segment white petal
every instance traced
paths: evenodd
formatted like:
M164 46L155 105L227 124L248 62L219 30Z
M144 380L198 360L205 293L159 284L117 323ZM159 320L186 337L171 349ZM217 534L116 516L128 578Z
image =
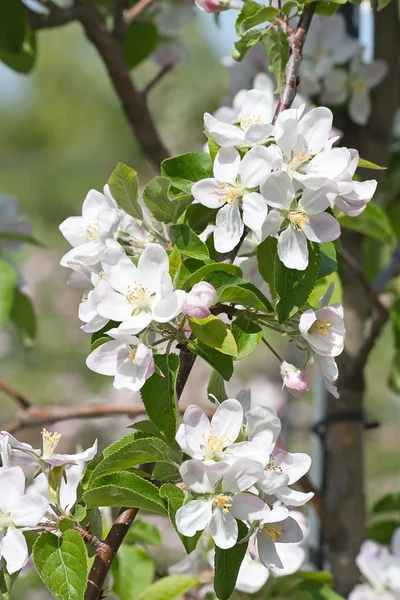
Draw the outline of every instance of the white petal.
M229 447L226 454L227 460L231 457L240 458L247 458L253 461L261 463L263 467L268 463L270 454L273 447L273 431L265 430L254 436L254 441L247 441L236 443Z
M153 306L152 312L154 320L161 323L165 323L172 320L182 312L186 297L186 293L182 290L177 290L168 296L163 298ZM166 276L170 277L167 272Z
M275 238L278 234L281 226L285 218L281 216L279 212L275 210L271 210L267 215L262 228L262 237L263 239L269 236L274 236Z
M366 66L366 69L364 75L364 80L367 84L369 88L373 88L379 84L385 77L388 72L388 67L387 63L383 60L378 59L371 64Z
M185 505L180 507L177 512L175 518L178 531L183 535L190 537L194 536L197 531L200 531L206 528L210 522L212 517L212 501L204 500L192 500Z
M88 240L88 233L86 229L88 224L86 220L81 217L69 217L60 224L59 228L62 234L73 247L79 246L86 243Z
M118 328L109 330L108 334L117 339L123 339L129 336L139 333L150 324L152 316L150 312L143 312L132 316L129 315L121 324Z
M309 151L314 155L321 151L329 138L331 133L333 118L331 110L325 107L318 107L308 112L300 121L298 127L298 133L306 140Z
M308 264L308 251L307 240L304 234L293 229L290 224L279 236L278 241L278 256L285 266L290 269L305 270Z
M233 516L237 519L244 521L248 521L261 520L266 504L260 497L250 493L238 493L233 496L231 509L230 510Z
M348 149L344 148L335 148L318 153L304 168L302 173L295 172L293 177L308 188L316 190L337 177L349 166L351 159Z
M260 463L251 461L251 460L243 458L237 460L230 466L228 471L224 475L222 482L222 490L230 492L237 492L246 490L262 477L263 472L263 468Z
M237 541L238 535L238 526L236 521L232 514L229 512L225 514L221 508L218 507L213 510L210 526L210 531L215 543L219 548L226 549L233 547Z
M77 463L82 462L87 462L95 457L97 453L98 447L98 443L97 438L93 445L85 450L81 452L75 454L71 454L57 455L64 458L66 462L73 462Z
M179 471L184 482L193 492L200 494L213 493L216 485L223 477L226 472L229 468L229 465L221 462L210 465L205 464L199 460L192 459L181 464Z
M97 373L110 376L115 375L118 365L120 352L125 350L128 357L128 348L125 342L121 342L119 339L114 341L106 342L98 347L87 357L86 362L88 368Z
M297 109L290 109L281 112L276 120L274 134L278 146L287 157L291 157L292 151L296 144L298 133L298 114Z
M185 436L185 444L187 449L181 448L191 456L197 458L203 458L203 452L201 448L206 442L211 431L211 426L208 418L199 406L191 405L185 412L183 425L182 423L181 440L183 435ZM180 443L177 435L177 442Z
M82 215L86 218L91 218L96 217L102 211L106 209L110 209L117 210L117 205L111 194L107 184L107 195L104 195L100 192L92 188L88 193L83 203L82 208Z
M121 214L116 210L104 210L99 213L98 218L98 227L100 240L104 241L114 235L117 230L118 225L121 218Z
M275 456L275 465L282 468L283 471L289 478L288 484L290 485L296 482L304 475L308 472L311 465L311 458L308 454L302 453L290 453L277 449Z
M45 497L37 494L31 494L20 497L15 503L11 511L11 518L15 526L25 526L32 527L36 526L43 517L48 507L49 503Z
M147 378L147 367L141 367L131 361L127 362L128 363L121 362L118 366L115 376L113 386L115 389L137 391L142 388Z
M326 210L330 205L330 197L334 186L325 186L317 191L306 189L304 190L299 202L298 203L298 208L306 210L307 216L311 215L318 214Z
M215 249L220 253L228 252L237 246L241 238L244 228L243 222L240 215L239 204L236 200L231 204L227 204L218 211L216 219L216 228L214 232L214 241Z
M283 568L280 569L271 567L271 573L276 577L280 577L290 575L298 571L305 561L306 557L306 551L298 545L294 544L283 544L277 543L277 550L283 564Z
M248 439L251 441L255 439L260 433L270 430L273 435L272 441L275 442L279 436L281 429L281 422L274 409L263 406L256 406L245 414L248 431Z
M2 555L6 562L8 571L10 575L22 569L28 562L28 550L25 538L22 532L16 529L9 528L3 540L2 551Z
M225 147L239 146L243 143L244 137L244 132L237 127L219 121L208 113L205 113L204 118L204 124L206 129L220 146Z
M251 192L253 193L243 195L243 222L253 231L258 231L265 221L268 211L268 206L264 197L260 194L256 192Z
M0 488L3 492L0 496L0 510L5 514L10 513L15 504L18 502L19 498L23 496L25 489L25 476L21 466L9 467L11 468L0 467ZM8 439L8 444L9 442L13 448L12 440L9 436ZM4 432L6 436L8 432ZM6 489L7 493L3 493Z
M314 493L305 493L293 490L288 487L282 488L275 492L275 496L282 502L287 506L291 506L298 507L303 505L310 500L314 495Z
M226 445L234 442L238 438L243 421L243 410L239 401L235 399L228 399L220 404L212 418L211 422L211 426L216 435L220 436L229 440Z
M257 534L257 544L259 556L262 563L267 567L274 567L283 568L282 562L276 550L275 544L262 533Z
M211 209L220 208L225 201L224 198L225 193L220 187L219 181L209 178L211 179L204 179L195 183L191 188L191 192L196 201Z
M104 273L106 279L115 290L124 294L128 291L129 286L133 284L137 279L137 269L128 256L121 252L122 248L118 249L113 247L107 249L102 258L102 265Z
M74 253L76 258L85 264L94 267L99 263L106 249L104 244L101 240L94 239L76 247Z
M370 93L368 89L364 91L353 91L350 100L348 108L351 119L358 125L365 125L367 122L371 113L371 104Z
M248 91L243 101L243 106L238 118L238 122L247 117L253 118L257 118L261 124L269 124L272 120L272 103L268 101L268 97L260 90L253 89Z
M216 155L214 162L214 176L217 181L229 183L233 185L235 184L239 172L240 156L237 150L233 146L228 148L221 148Z
M261 144L267 141L268 138L273 135L273 129L274 129L272 124L252 124L246 131L244 137L244 144L252 146L252 145Z
M262 146L255 146L244 156L240 164L239 173L244 187L248 189L258 187L263 179L271 172L272 165L271 164L271 158L274 158L269 149Z
M323 213L309 217L309 222L305 225L304 232L306 236L310 241L319 242L327 242L335 240L340 236L341 231L339 223L336 218L328 213Z
M274 495L279 488L287 486L289 482L289 477L286 472L281 472L277 470L265 470L261 479L258 484L259 487L262 492L268 495Z
M261 194L266 200L269 206L280 209L288 210L295 196L294 188L290 179L286 173L282 171L274 172L267 176L265 180L261 183L260 190Z
M168 256L164 248L159 244L149 244L145 249L139 258L137 272L138 270L138 279L144 286L149 288L153 292L158 293L163 274L168 273L169 269L169 261Z
M93 301L96 312L105 318L117 321L126 321L131 316L133 308L129 302L125 295L119 293L113 290L113 289L105 279L103 284L103 282L94 288Z
M269 570L257 560L253 560L245 554L245 557L240 568L235 586L235 589L248 594L253 594L259 591L265 584L269 576Z

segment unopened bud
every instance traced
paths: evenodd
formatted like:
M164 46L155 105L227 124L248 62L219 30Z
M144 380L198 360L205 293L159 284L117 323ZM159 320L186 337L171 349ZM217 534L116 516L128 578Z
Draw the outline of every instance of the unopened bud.
M210 315L209 307L213 305L217 298L217 293L214 287L210 284L206 282L201 282L194 285L191 291L187 294L184 306L184 312L189 316L195 318L205 318Z
M293 365L284 361L283 361L281 365L281 374L283 382L283 387L286 387L290 394L297 398L302 397L308 391L306 379L303 371L297 368Z

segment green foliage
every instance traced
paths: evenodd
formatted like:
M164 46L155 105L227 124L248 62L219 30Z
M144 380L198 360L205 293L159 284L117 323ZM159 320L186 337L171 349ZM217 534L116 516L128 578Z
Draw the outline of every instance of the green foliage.
M0 597L5 600L11 600L11 589L19 574L19 572L10 575L4 566L0 571Z
M331 300L331 303L342 303L343 299L342 288L341 280L336 272L328 276L318 280L310 295L308 299L308 303L317 309L318 303L321 298L325 293L332 282L334 283L334 289Z
M232 54L232 57L238 62L242 61L245 56L250 49L260 42L263 36L262 30L258 29L253 29L248 31L243 35L241 39L235 42L235 49Z
M244 282L237 285L225 285L218 298L219 302L227 302L235 304L238 304L265 312L272 312L272 306L268 300L257 287L249 282Z
M241 315L232 322L232 333L237 345L237 352L236 359L239 360L251 354L257 347L263 335L262 328L245 315Z
M213 177L212 161L209 155L203 152L189 152L164 160L161 164L161 175L170 179L174 187L188 194L191 194L191 189L194 183L203 179Z
M216 349L224 354L236 357L237 353L237 348L235 340L229 327L217 317L213 315L209 315L208 317L201 319L189 319L190 328L199 340L206 345Z
M213 370L211 373L207 389L207 397L214 396L220 402L225 401L228 397L225 387L223 378L217 371ZM213 401L210 397L209 399Z
M182 255L204 261L209 260L209 252L207 247L191 229L188 225L182 224L172 225L169 229L171 243L177 247Z
M389 376L388 383L390 389L396 394L400 394L400 299L398 296L390 312L390 317L392 325L394 339L395 351Z
M396 237L387 214L375 203L371 202L366 205L365 210L356 219L345 215L339 215L338 220L341 226L347 229L358 232L375 239L385 244L396 244Z
M308 242L309 254L309 263L306 269L302 271L291 269L287 269L277 256L275 260L275 288L279 299L276 308L279 322L282 323L288 319L293 312L305 304L317 280L319 271L320 261L320 254L319 245Z
M386 170L387 168L388 167L383 167L376 164L370 161L360 158L359 157L358 168L367 168L375 170ZM382 2L380 3L386 2L386 4L390 3L385 1L387 0L379 0ZM358 4L362 2L352 2ZM379 7L379 9L383 8L384 7Z
M151 420L160 432L170 441L174 441L178 420L177 397L176 395L175 384L179 366L179 360L178 356L174 354L168 355L156 355L154 358L156 367L160 372L155 372L152 377L147 380L141 390L141 396L148 415Z
M40 535L35 542L33 549L33 555L35 566L42 580L53 596L59 600L83 600L88 576L88 558L84 542L78 532L72 529L68 529L59 537L47 532Z
M9 67L15 71L22 74L27 74L31 72L35 64L36 58L36 37L35 32L26 30L25 37L22 47L18 53L14 53L6 49L0 47L0 60L4 62ZM19 2L15 2L17 5Z
M84 492L82 499L89 508L104 506L109 506L135 508L142 509L160 514L165 514L164 503L160 497L158 488L148 481L131 472L121 471L121 472L109 474L95 479L90 482L90 489Z
M167 506L169 519L177 532L188 554L194 550L200 537L202 532L198 532L191 538L181 535L177 529L175 517L177 510L183 505L185 498L183 491L175 485L168 483L161 485L160 492L160 496L164 499Z
M200 584L199 580L195 577L190 575L171 575L160 579L145 590L139 598L139 600L174 600L183 596L187 592Z
M228 286L242 283L242 272L240 268L231 264L219 263L213 263L199 268L184 281L183 289L189 291L197 282L206 281L210 283L214 286L218 293L222 292L224 288Z
M206 229L207 225L214 222L218 209L211 209L200 204L193 204L188 207L185 215L185 219L193 231L198 234L202 233Z
M324 16L330 16L336 13L340 7L340 3L338 2L333 2L329 0L321 0L317 2L316 10L316 14Z
M366 539L370 539L374 540L379 543L385 545L390 545L392 537L394 532L400 525L400 519L392 519L390 520L386 520L378 521L372 524L367 528Z
M320 243L319 246L321 256L318 277L318 279L325 277L329 275L338 270L338 266L336 246L333 242Z
M234 589L240 567L247 550L247 542L239 543L228 549L222 549L216 546L215 549L215 570L214 587L218 600L229 600ZM238 540L244 538L247 534L248 530L246 526L243 522L238 522L239 534Z
M131 542L147 544L155 546L160 546L162 542L162 537L158 528L154 524L138 520L135 520L131 526L127 536L126 540Z
M269 60L268 70L273 73L276 79L276 85L275 94L279 94L282 88L286 64L289 56L289 47L287 34L280 29L274 28L266 32L262 40L263 49L265 54Z
M396 492L387 495L382 498L374 505L373 509L373 513L377 514L385 512L400 512L400 492Z
M123 44L123 49L126 66L131 70L145 60L155 49L159 41L159 36L157 28L152 22L134 20L129 25L126 32Z
M22 2L18 2L14 0L2 0L0 4L0 48L14 54L18 55L21 50L25 38L25 34L27 26L26 12Z
M20 335L23 342L26 347L32 347L36 338L37 328L36 317L32 301L29 297L24 294L17 289L15 289L14 295L14 299L10 315L12 320L18 329Z
M271 21L279 13L279 9L273 7L260 4L251 0L243 5L243 7L236 20L235 28L237 36L241 36L246 33L246 31L267 21Z
M136 171L133 169L120 162L111 175L108 183L112 194L118 205L130 215L139 220L143 218L142 210L138 201L138 193L139 183Z
M175 223L184 212L185 210L192 201L192 197L184 193L174 195L171 189L171 180L165 177L155 177L147 185L143 193L143 200L147 207L151 212L155 219L166 224Z
M198 340L189 343L188 346L189 350L202 358L207 362L227 381L232 377L233 371L233 361L232 357L204 344Z
M257 247L257 254L258 268L261 276L268 285L272 296L275 297L276 295L274 284L274 267L277 254L277 239L273 237L269 236Z
M10 315L13 305L15 294L15 285L16 285L18 276L15 270L7 261L0 259L0 325L1 327Z
M119 600L135 600L151 585L155 572L154 562L144 549L137 546L123 544L119 550L117 556L112 565L112 572L114 580L112 591L118 596Z

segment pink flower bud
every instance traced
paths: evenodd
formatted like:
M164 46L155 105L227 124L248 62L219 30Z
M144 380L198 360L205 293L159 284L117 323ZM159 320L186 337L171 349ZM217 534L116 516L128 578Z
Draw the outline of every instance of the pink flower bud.
M184 306L184 312L189 316L195 318L205 318L210 315L209 307L213 305L217 298L217 293L214 287L210 284L206 282L201 282L194 285L190 293L187 294Z
M204 12L211 13L215 13L230 8L226 2L221 2L217 0L195 0L195 3L198 8Z
M212 285L207 282L201 282L194 285L189 295L193 295L201 299L205 306L208 308L213 305L216 301L218 296L216 290Z
M281 374L283 381L283 386L281 387L286 387L290 394L297 398L301 397L308 391L306 379L303 371L299 370L293 365L284 361L283 360L281 367Z

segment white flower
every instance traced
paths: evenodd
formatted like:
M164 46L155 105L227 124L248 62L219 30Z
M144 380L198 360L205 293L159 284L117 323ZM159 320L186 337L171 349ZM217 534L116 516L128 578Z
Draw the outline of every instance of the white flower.
M338 379L338 368L335 361L333 357L326 356L322 356L318 354L314 354L315 366L322 381L327 391L331 394L336 398L340 398L339 393L336 387L333 383Z
M335 193L336 197L331 204L343 211L347 216L355 217L362 213L366 205L372 198L375 193L377 186L377 180L368 180L361 182L353 181L353 177L357 168L359 160L359 155L358 151L354 149L350 149L351 160L348 167L339 177L335 179L336 190L331 188Z
M261 91L253 89L248 91L243 99L243 103L235 121L239 126L233 125L217 119L207 112L204 116L204 124L206 129L220 146L225 147L250 147L257 144L262 144L272 135L273 127L271 123L273 114L273 105L269 96Z
M90 190L83 203L81 217L68 217L60 226L60 231L71 245L75 248L74 257L89 265L94 265L98 263L106 249L105 240L114 238L118 228L119 222L121 217L121 213L115 201L110 192L108 185L105 185L103 194L95 190Z
M86 360L86 364L88 368L95 372L103 375L114 376L113 386L117 389L123 389L137 391L143 386L145 382L154 373L154 361L152 350L142 343L138 338L133 335L120 333L119 329L112 329L106 333L116 339L106 342L93 350Z
M284 544L293 544L301 542L303 538L303 533L297 521L292 517L288 516L288 510L282 507L273 507L270 511L266 513L263 520L260 524L258 532L256 537L258 553L262 563L269 568L274 567L280 569L285 568L284 558L289 559L289 564L292 557L280 552Z
M345 330L343 316L343 306L339 303L328 305L333 292L334 284L331 283L325 295L320 299L317 310L311 309L306 310L300 317L299 328L301 334L316 354L327 357L336 357L343 351L345 335Z
M297 482L309 469L311 465L311 457L304 453L289 453L276 446L270 455L268 464L266 464L263 476L256 486L267 496L273 496L285 505L296 507L302 506L311 499L315 495L312 493L305 493L293 490L288 486Z
M129 258L114 248L109 248L105 253L102 260L104 278L110 285L97 286L94 291L93 298L98 314L106 318L124 323L120 328L123 333L138 333L148 326L152 320L163 323L170 321L182 312L186 294L183 290L173 291L171 278L168 272L169 266L168 256L163 247L157 244L151 244L142 252L137 268Z
M340 235L340 227L338 222L330 213L323 212L330 206L330 196L322 189L318 191L304 190L300 197L296 193L292 183L284 171L270 173L261 185L260 190L269 205L275 209L270 212L267 218L264 230L269 235L278 235L278 256L287 268L301 270L307 269L308 261L308 247L307 240L315 242L324 242L336 240Z
M77 500L77 488L82 478L85 466L85 462L80 462L70 467L65 474L65 478L62 479L59 492L60 507L64 510L70 512ZM38 493L48 498L48 483L44 473L40 473L34 480L32 484L28 487L27 492L29 495Z
M368 65L362 64L360 54L352 60L350 71L350 100L348 109L351 118L357 125L365 125L370 117L371 109L370 90L376 87L385 77L388 71L388 65L382 60L377 60Z
M249 89L241 89L234 97L232 103L232 107L228 106L222 106L213 113L213 116L219 121L232 125L237 122L247 95ZM260 72L255 77L253 83L253 89L262 92L265 96L264 100L266 105L271 106L271 115L276 103L276 99L274 96L274 84L271 78L264 72Z
M262 474L262 468L260 464L247 459L239 459L231 465L223 462L207 465L200 461L192 459L180 465L180 473L184 483L189 487L196 498L178 509L176 516L177 529L183 535L191 537L198 531L202 531L210 525L210 532L216 545L221 548L230 548L236 544L238 537L238 527L236 519L249 522L262 519L267 506L262 499L255 495L245 491L253 486Z
M235 442L241 430L243 419L243 410L240 403L234 399L229 399L221 403L218 407L210 422L208 418L200 407L193 405L189 406L185 412L182 423L178 429L176 436L177 441L183 451L194 459L203 460L208 463L220 460L225 449Z
M93 333L98 331L104 327L109 321L109 319L99 315L96 309L95 295L95 291L91 289L88 294L83 296L82 301L79 306L79 319L86 324L80 327L85 333ZM97 284L102 285L102 281Z
M265 220L268 210L267 202L256 190L266 175L271 172L274 164L274 152L267 148L260 146L255 146L241 160L238 151L234 148L221 148L217 154L214 163L214 178L205 179L195 183L192 187L192 193L196 201L210 208L219 208L216 219L216 227L214 233L214 241L216 250L222 253L232 250L239 242L243 232L245 223L253 232L258 232Z
M24 536L20 528L27 528L36 527L45 514L49 504L47 499L40 495L25 495L25 476L21 467L0 467L0 557L5 560L8 572L12 574L18 571L28 563L28 547Z

